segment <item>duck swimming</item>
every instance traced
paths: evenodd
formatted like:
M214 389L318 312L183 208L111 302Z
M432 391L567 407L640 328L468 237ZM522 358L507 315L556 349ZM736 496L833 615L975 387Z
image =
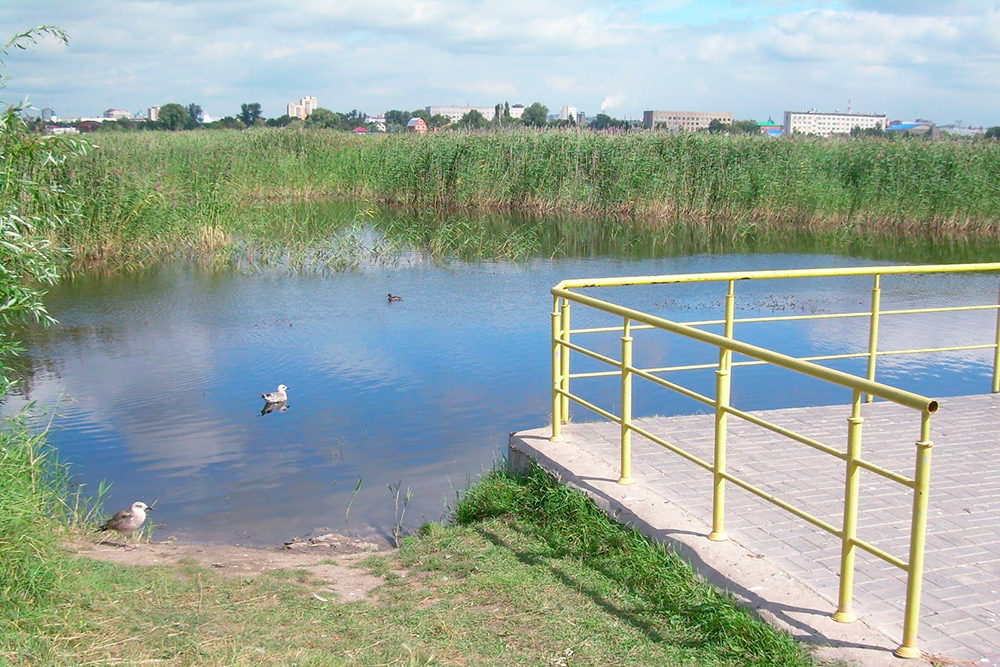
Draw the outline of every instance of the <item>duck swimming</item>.
M280 384L275 392L263 393L259 395L268 403L278 403L287 401L287 392L288 387L284 384Z
M403 300L403 297L389 293L387 298L388 302L392 302L401 301Z

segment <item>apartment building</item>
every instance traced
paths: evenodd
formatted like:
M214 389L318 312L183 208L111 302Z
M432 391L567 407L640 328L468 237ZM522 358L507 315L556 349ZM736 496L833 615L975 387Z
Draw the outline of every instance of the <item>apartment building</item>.
M819 112L814 109L809 111L786 111L784 115L783 131L785 135L802 134L828 136L848 134L856 127L863 129L886 129L886 114L879 115L845 112Z
M482 114L487 121L491 121L494 119L496 110L494 106L487 107L477 106L463 106L448 105L444 106L427 106L426 111L432 116L438 115L445 116L451 124L457 122L470 111L475 110Z
M575 106L567 105L561 106L561 109L558 118L560 120L572 120L575 124L578 120L578 110Z
M112 109L108 109L104 112L103 119L108 120L130 119L131 113L126 110L116 109L110 108Z
M296 117L304 121L309 117L318 106L316 97L302 97L298 103L292 102L288 104L286 114L290 117Z
M708 128L711 122L715 120L728 124L732 123L733 117L732 113L712 112L646 110L643 115L643 123L645 127L653 129L663 129L675 131L696 131Z

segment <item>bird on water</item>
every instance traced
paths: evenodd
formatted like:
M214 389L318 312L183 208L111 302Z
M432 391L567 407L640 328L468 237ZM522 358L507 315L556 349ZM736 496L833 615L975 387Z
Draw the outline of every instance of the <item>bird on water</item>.
M141 527L146 518L146 512L152 510L152 507L147 506L144 502L139 501L134 503L129 509L124 509L119 511L102 525L97 532L102 532L113 530L119 533L123 536L125 550L130 550L127 541L128 534L133 533Z
M260 396L268 403L279 403L287 401L287 392L288 387L284 384L280 384L275 392L262 393Z
M387 297L388 301L389 302L393 302L400 301L404 300L402 296L396 295L389 293Z

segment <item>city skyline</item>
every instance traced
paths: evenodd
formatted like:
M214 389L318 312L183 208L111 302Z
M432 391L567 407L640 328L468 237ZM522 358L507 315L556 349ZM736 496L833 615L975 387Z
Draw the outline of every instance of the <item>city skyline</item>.
M166 103L198 103L211 118L238 114L241 102L260 102L266 117L282 116L288 103L313 94L321 107L339 111L355 109L374 115L390 109L412 110L432 105L544 104L554 113L566 104L593 116L599 113L640 121L644 110L665 108L728 112L741 119L779 120L784 111L814 109L885 113L892 119L931 118L940 124L997 125L1000 115L1000 2L909 0L833 0L807 3L790 0L683 1L597 3L513 2L493 8L470 2L386 2L373 12L366 3L304 0L292 12L257 0L240 3L124 0L114 3L56 1L0 7L0 20L12 33L42 24L58 25L70 34L68 47L48 37L29 51L14 50L7 56L8 81L2 98L9 104L26 96L35 108L52 108L61 117L99 115L111 107L137 112Z

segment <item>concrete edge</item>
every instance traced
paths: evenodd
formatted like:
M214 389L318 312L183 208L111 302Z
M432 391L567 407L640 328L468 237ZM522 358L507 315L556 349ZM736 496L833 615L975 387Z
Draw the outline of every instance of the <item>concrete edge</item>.
M816 657L822 660L839 660L864 665L931 666L925 659L901 660L892 654L899 641L866 624L862 618L850 624L839 623L830 618L834 608L829 601L803 582L736 541L712 542L706 538L711 527L695 519L678 505L644 487L640 479L628 486L617 484L618 472L568 439L554 444L548 440L548 428L510 434L508 446L508 467L515 472L525 472L533 461L561 482L584 493L613 520L631 526L647 537L668 545L708 582L730 593L741 603L771 625L814 647Z

